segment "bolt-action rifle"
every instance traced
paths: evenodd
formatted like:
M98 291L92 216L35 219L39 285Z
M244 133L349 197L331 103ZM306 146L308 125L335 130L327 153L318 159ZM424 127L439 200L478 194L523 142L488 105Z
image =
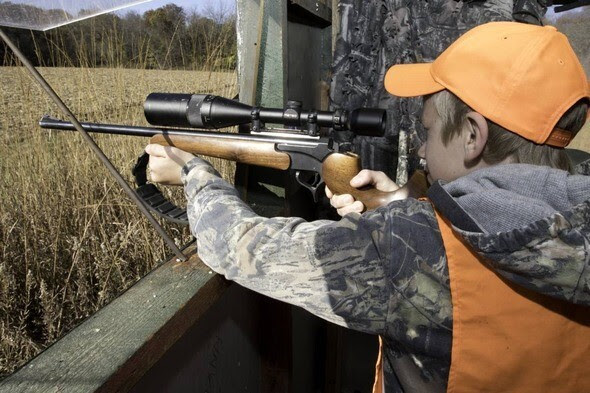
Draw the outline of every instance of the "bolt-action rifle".
M294 170L296 180L304 187L311 191L316 202L324 182L336 194L350 194L370 209L386 204L393 194L372 189L358 189L350 187L349 182L361 169L359 157L351 151L351 142L339 143L321 131L331 128L334 132L351 131L356 135L382 136L385 128L386 114L383 109L363 108L347 111L343 110L329 111L302 110L299 102L290 100L285 108L273 108L253 107L234 100L207 94L183 94L151 93L144 102L144 111L147 121L156 127L142 127L81 122L82 126L87 132L142 136L151 137L150 143L177 147L191 153L231 160L236 162L283 170ZM186 217L184 211L166 201L154 185L147 183L145 172L148 157L144 155L139 160L134 173L139 186L138 193L155 212L177 221L184 221ZM45 116L40 121L40 127L61 130L75 130L74 124ZM249 125L249 133L235 133L197 130L193 129L218 129L238 125ZM281 128L269 128L265 124L279 124ZM170 127L187 127L192 129L168 128Z

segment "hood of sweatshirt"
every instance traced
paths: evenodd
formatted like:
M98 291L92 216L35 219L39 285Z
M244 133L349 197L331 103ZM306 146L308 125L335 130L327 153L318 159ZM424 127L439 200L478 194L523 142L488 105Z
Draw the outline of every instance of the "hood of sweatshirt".
M542 293L578 304L590 305L590 160L576 166L576 174L546 167L523 164L500 165L482 169L449 183L432 185L429 195L435 206L453 223L455 228L478 253L482 255L499 274L518 284Z

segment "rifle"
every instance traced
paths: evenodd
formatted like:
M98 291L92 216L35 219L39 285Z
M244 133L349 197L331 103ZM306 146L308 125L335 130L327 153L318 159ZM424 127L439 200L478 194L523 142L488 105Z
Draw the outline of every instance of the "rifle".
M382 109L362 108L349 111L342 110L328 111L302 110L300 102L290 100L285 108L272 108L254 107L223 97L206 94L150 93L144 103L145 118L151 125L160 127L143 127L81 122L82 127L88 132L151 137L150 143L177 147L191 153L231 160L236 162L282 170L294 170L296 181L311 192L316 202L324 183L337 194L351 194L354 198L363 202L369 210L385 204L392 199L392 194L374 189L358 189L350 187L349 182L361 169L359 156L351 152L351 141L339 142L321 130L328 128L337 133L341 131L352 131L353 135L382 136L385 129L386 112ZM147 183L145 168L148 156L144 154L138 160L134 173L139 186L137 192L156 213L178 222L186 221L186 213L166 200L154 185ZM42 128L61 130L76 130L72 123L44 116L39 123ZM249 133L235 133L208 131L237 125L242 126L249 125ZM267 127L266 123L283 125L282 129Z

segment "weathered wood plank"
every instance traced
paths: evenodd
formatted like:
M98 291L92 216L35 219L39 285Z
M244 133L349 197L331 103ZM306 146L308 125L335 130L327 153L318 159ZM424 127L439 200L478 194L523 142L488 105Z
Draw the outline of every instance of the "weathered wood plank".
M249 104L270 107L282 107L285 101L286 77L286 39L287 9L286 2L273 0L243 0L237 2L238 66L240 89L240 101Z
M141 379L128 393L194 393L199 392L262 393L262 374L261 370L262 360L260 353L261 342L268 340L262 329L268 325L275 326L276 316L263 307L267 299L234 283L225 291L223 295L166 353Z
M336 41L340 32L341 26L341 22L340 13L338 8L339 0L332 0L332 28L331 32L332 36L332 53L335 51Z
M210 307L223 293L229 284L222 277L212 273L194 254L194 249L189 249L190 259L186 262L168 261L148 275L107 306L92 316L71 332L12 375L0 383L0 392L120 392L129 390L143 375Z
M289 23L288 38L289 51L288 56L288 99L301 101L305 109L313 108L319 110L328 110L327 93L330 79L331 49L331 27L323 28L297 23Z

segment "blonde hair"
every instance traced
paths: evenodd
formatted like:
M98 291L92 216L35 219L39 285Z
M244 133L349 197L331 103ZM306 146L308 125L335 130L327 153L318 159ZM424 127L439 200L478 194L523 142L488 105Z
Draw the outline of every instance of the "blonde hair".
M484 149L482 157L485 162L491 165L496 164L510 157L518 163L524 163L547 166L564 170L571 171L571 163L563 149L550 146L537 144L518 135L487 119L488 128L488 140ZM447 89L433 95L433 102L442 124L442 140L445 145L460 133L465 122L467 113L474 110ZM588 103L587 99L582 99L568 109L558 122L557 127L571 132L575 134L584 126L588 109Z

